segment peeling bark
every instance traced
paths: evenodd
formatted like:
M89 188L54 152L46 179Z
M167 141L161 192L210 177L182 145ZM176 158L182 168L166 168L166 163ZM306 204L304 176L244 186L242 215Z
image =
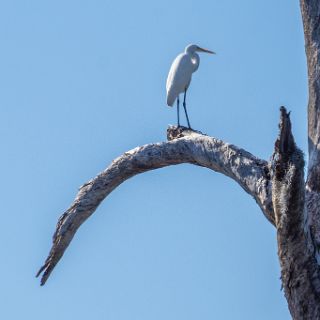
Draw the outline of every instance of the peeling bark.
M169 127L167 131L168 142L150 144L132 149L113 161L110 166L96 177L82 186L70 208L60 217L53 238L52 248L46 261L37 274L38 277L42 272L41 286L45 283L53 269L60 259L80 226L96 209L103 199L124 181L140 173L176 164L187 163L209 168L214 171L219 172L233 179L248 193L252 195L269 221L274 225L274 220L271 195L271 187L269 183L269 170L267 162L257 158L248 152L235 146L205 135L200 132L183 127Z
M281 109L280 132L275 145L275 151L273 156L272 171L272 197L274 209L277 232L278 252L281 268L281 275L282 283L288 303L289 308L293 319L320 319L320 280L319 268L314 253L314 248L306 221L305 191L304 172L304 164L303 153L295 144L291 130L291 124L289 115L283 107Z

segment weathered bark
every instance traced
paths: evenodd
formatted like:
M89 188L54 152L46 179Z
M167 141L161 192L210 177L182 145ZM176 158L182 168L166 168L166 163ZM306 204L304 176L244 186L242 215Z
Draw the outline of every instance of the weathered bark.
M309 155L308 186L312 191L320 191L320 0L300 0L303 21L305 40L305 47L307 60L308 72L309 101L308 106L308 133Z
M277 231L278 249L278 254L280 262L282 283L288 303L289 308L293 319L320 319L320 278L319 267L317 263L313 244L306 221L307 214L305 202L304 161L302 151L297 148L292 135L289 115L284 108L281 108L280 133L275 145L275 151L273 156L272 171L272 197Z
M103 199L124 181L140 173L176 164L189 163L208 168L226 175L238 182L245 191L252 195L269 221L274 224L274 220L271 195L271 187L269 183L269 174L268 163L255 157L244 150L232 145L190 129L183 127L169 127L167 132L168 142L150 144L132 149L113 161L110 166L96 177L81 187L72 205L59 219L53 239L53 246L45 263L39 271L37 277L43 272L41 283L43 285L68 246L79 227L96 209Z
M320 262L320 174L320 89L320 0L301 0L301 11L303 20L305 40L305 46L308 69L309 100L308 107L308 135L309 157L306 191L307 213L308 224L314 244L318 261Z

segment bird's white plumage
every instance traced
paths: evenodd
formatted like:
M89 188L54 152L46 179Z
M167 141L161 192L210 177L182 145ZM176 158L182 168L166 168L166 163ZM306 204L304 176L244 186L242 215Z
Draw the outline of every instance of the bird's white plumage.
M199 65L199 59L197 54L195 53L192 55L186 52L185 53L179 54L173 62L170 69L167 80L166 84L167 98L167 105L172 106L174 102L180 93L184 92L188 87L191 81L192 73L196 71Z
M194 44L189 44L185 49L184 53L179 54L173 62L170 69L167 80L166 84L167 98L167 105L172 106L174 102L179 95L187 89L190 84L192 76L192 73L198 69L200 61L199 55L195 52L204 52L214 54L215 52L200 47Z

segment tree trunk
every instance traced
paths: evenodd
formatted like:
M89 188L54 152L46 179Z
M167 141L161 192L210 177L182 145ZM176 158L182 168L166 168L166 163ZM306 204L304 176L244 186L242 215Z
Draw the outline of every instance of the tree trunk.
M278 254L280 262L282 283L288 303L289 309L293 319L320 319L320 270L317 262L313 243L309 227L307 223L307 217L308 213L305 203L304 161L302 151L296 147L291 131L291 125L289 115L284 108L281 108L280 133L275 145L275 150L272 163L272 200L274 208L275 219L277 231L278 249Z
M61 258L81 224L88 218L108 195L123 182L137 174L171 165L188 163L204 167L226 175L235 181L254 198L267 220L275 226L277 231L278 253L281 269L281 279L290 312L293 319L320 319L320 120L320 0L300 0L303 21L307 54L309 89L308 122L309 159L306 183L304 179L304 164L303 153L296 145L292 134L289 114L283 106L280 110L279 136L276 141L273 156L270 162L257 158L245 150L194 130L183 127L169 127L167 131L168 141L138 147L125 153L113 161L107 169L81 187L72 205L59 219L53 238L53 244L48 257L36 276L42 274L41 285L44 285L56 265Z

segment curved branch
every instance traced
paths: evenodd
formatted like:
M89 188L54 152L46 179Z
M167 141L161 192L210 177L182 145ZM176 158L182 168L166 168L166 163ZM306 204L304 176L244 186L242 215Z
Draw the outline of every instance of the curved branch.
M269 221L274 225L274 218L271 195L271 190L268 163L255 157L244 150L232 145L190 129L183 127L168 127L168 142L164 142L145 145L131 150L114 160L107 169L81 187L72 205L59 219L53 238L53 245L46 261L37 274L38 277L42 272L41 286L45 283L54 268L64 253L81 224L93 213L104 198L123 182L137 174L175 164L188 163L208 168L228 176L237 182L248 193L252 195Z

